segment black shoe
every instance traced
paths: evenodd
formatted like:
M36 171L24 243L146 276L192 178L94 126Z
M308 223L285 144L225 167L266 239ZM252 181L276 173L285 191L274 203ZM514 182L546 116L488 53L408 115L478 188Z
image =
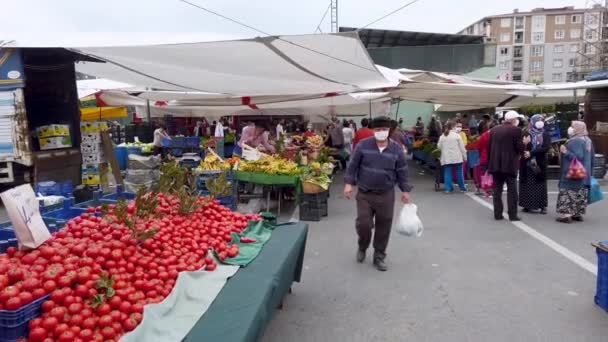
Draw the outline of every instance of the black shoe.
M387 271L388 268L384 260L376 258L373 263L376 269L383 272L386 271Z
M363 263L366 257L366 252L364 251L358 250L356 255L356 259L358 263Z
M543 215L547 215L547 210L546 208L542 208L540 211L540 214Z
M571 217L559 217L561 218L557 218L556 221L562 223L569 224L573 222L573 218Z
M584 218L581 216L573 216L572 219L573 221L580 222L584 222Z
M500 216L501 217L495 217L495 219L496 221L500 221L504 220L504 217Z
M510 218L511 223L512 222L516 222L521 221L521 218L517 216L514 216L516 217Z
M529 213L532 211L530 209L526 208L525 207L522 211L525 213Z

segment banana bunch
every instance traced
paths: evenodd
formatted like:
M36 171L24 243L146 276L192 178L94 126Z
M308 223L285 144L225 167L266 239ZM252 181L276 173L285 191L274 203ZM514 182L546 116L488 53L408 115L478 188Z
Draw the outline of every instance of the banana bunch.
M212 154L207 154L204 159L196 170L199 171L219 171L226 170L230 168L230 164L224 163L221 162L217 157Z
M248 161L242 160L239 164L239 170L246 172L263 173L273 175L286 175L293 176L301 174L301 170L295 162L272 156L264 156L256 161Z
M322 138L318 135L315 135L307 138L307 143L310 145L316 146L320 146L323 142Z

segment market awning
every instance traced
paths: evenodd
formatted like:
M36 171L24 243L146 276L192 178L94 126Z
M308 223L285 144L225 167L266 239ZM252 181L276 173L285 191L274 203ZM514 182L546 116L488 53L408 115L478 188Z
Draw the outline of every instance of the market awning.
M358 37L355 33L278 36L232 41L148 46L96 47L70 48L76 52L100 60L106 63L82 62L77 64L78 72L119 81L141 87L148 87L161 90L191 91L228 94L242 96L253 96L286 94L290 95L351 92L392 87L398 85L388 80L378 71Z
M98 120L123 118L127 117L127 111L125 107L94 107L90 108L80 108L81 116L81 120L84 121Z

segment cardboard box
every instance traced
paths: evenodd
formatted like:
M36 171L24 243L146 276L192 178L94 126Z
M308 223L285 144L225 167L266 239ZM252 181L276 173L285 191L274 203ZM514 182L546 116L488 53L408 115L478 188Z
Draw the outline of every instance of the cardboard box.
M109 130L108 129L107 123L102 121L83 121L80 124L81 135L82 134L99 133L105 131Z
M81 138L82 143L95 143L100 144L101 142L101 134L99 133L83 133L81 136L82 140Z
M97 154L103 151L103 149L100 143L88 143L82 142L81 147L81 152L84 154Z
M82 164L81 170L83 175L101 175L106 174L109 170L108 164L106 163L101 163L99 164Z
M83 164L95 164L106 163L107 161L103 153L103 151L98 152L100 153L87 154L89 153L82 153L82 158Z
M87 174L83 174L81 180L82 178L82 184L85 185L99 185L104 183L107 182L107 175L99 175Z
M67 136L61 137L55 137L39 138L40 150L48 150L66 148L72 147L71 137Z
M41 126L36 129L38 138L59 137L70 137L70 130L69 125L55 124Z

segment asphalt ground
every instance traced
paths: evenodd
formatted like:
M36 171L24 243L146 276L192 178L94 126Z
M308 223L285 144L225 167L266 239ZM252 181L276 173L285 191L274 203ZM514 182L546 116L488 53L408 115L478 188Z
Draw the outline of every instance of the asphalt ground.
M294 284L293 293L285 297L283 309L278 311L266 331L263 341L547 341L608 341L608 313L595 305L593 299L596 287L597 257L590 243L608 239L608 200L590 206L585 224L566 225L555 222L556 182L550 184L550 204L548 216L523 214L523 223L494 222L489 200L469 193L445 195L434 191L434 179L428 175L421 175L414 165L410 171L415 188L413 198L425 227L424 235L420 238L404 237L393 232L388 251L388 272L379 272L371 266L371 250L364 264L356 264L355 202L341 197L342 186L340 176L333 185L329 206L329 217L310 225L302 283ZM401 204L395 203L397 213Z

